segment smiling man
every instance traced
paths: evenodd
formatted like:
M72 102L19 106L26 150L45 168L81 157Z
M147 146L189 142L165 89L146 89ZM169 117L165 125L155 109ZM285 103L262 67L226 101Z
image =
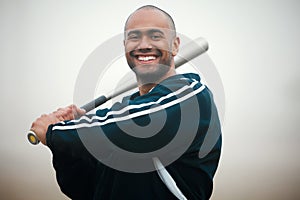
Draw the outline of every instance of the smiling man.
M32 125L31 130L35 132L41 142L49 147L53 155L53 165L56 171L57 180L62 192L72 199L126 199L130 200L149 199L161 200L172 199L209 199L212 193L213 185L213 178L218 165L221 149L221 136L220 125L214 102L210 91L201 81L200 77L196 74L176 74L174 63L174 57L178 52L180 40L177 36L173 20L165 11L153 6L145 6L138 9L130 15L125 24L124 37L125 54L129 66L135 72L138 83L139 91L123 98L122 102L116 103L109 108L97 110L95 115L86 115L85 111L73 105L39 117ZM215 135L219 135L217 142L213 144L211 150L200 158L199 153L204 140L208 133L208 129L213 130ZM81 139L80 134L88 138L89 142L93 144L97 153L91 153L91 149L87 148ZM142 163L146 163L148 169L136 171L127 168L128 166L134 169ZM105 148L107 137L115 146ZM97 157L98 153L106 156L101 158ZM125 150L133 154L124 154ZM121 155L118 149L123 149ZM121 169L126 166L126 170Z

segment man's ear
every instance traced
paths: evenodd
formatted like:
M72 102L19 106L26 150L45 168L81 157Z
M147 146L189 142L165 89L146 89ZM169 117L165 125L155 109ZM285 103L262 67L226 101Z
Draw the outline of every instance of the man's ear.
M173 57L176 56L179 50L180 42L180 38L178 37L176 37L173 42L172 51L172 55Z

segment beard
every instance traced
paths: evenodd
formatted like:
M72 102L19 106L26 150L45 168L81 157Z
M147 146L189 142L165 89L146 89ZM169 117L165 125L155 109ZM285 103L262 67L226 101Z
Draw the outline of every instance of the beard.
M157 83L162 80L162 79L169 71L171 67L173 57L172 56L171 52L165 51L165 55L163 57L163 52L159 50L158 51L158 55L160 55L160 59L159 63L154 64L150 64L136 65L131 59L127 59L127 62L130 67L135 74L138 81L139 82L144 85L145 84L150 84ZM132 55L132 52L130 52L130 55ZM135 56L130 57L133 58L133 57Z
M133 67L132 69L136 75L138 81L142 84L150 84L157 83L169 72L170 68L170 63L169 65L161 64L155 64L158 66L148 66L148 67L154 67L156 69L149 71L144 72L146 71L140 69L141 67ZM146 65L142 67L147 67Z

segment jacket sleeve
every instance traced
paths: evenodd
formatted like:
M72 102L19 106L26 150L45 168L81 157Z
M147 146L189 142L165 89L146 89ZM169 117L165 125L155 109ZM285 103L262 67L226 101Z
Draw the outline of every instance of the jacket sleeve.
M62 192L72 199L90 199L92 198L94 183L94 175L96 168L97 163L93 156L88 152L82 143L80 139L76 130L72 130L67 132L57 131L53 131L52 128L56 125L51 125L48 129L46 136L47 140L47 144L52 152L53 156L53 166L56 172L56 178Z

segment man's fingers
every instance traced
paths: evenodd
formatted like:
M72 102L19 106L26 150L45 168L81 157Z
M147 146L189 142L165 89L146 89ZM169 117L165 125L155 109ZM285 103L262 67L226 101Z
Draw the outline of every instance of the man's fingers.
M71 108L72 112L72 113L76 119L77 118L80 117L86 114L86 111L85 110L80 108L73 104L69 106Z
M75 105L72 104L64 108L60 108L56 110L58 111L53 112L53 113L56 117L62 121L67 120L72 120L86 114L86 111L83 109L79 108Z
M74 119L73 112L70 106L64 108L60 108L56 111L52 113L58 118L58 119L62 121L66 120L70 120Z
M49 120L49 115L43 114L32 123L31 128L30 130L34 131L34 132L40 141L44 144L46 143L45 135L48 127L51 122L51 120Z
M86 111L84 109L80 108L79 109L76 105L75 110L76 108L76 117L80 117L86 114Z

